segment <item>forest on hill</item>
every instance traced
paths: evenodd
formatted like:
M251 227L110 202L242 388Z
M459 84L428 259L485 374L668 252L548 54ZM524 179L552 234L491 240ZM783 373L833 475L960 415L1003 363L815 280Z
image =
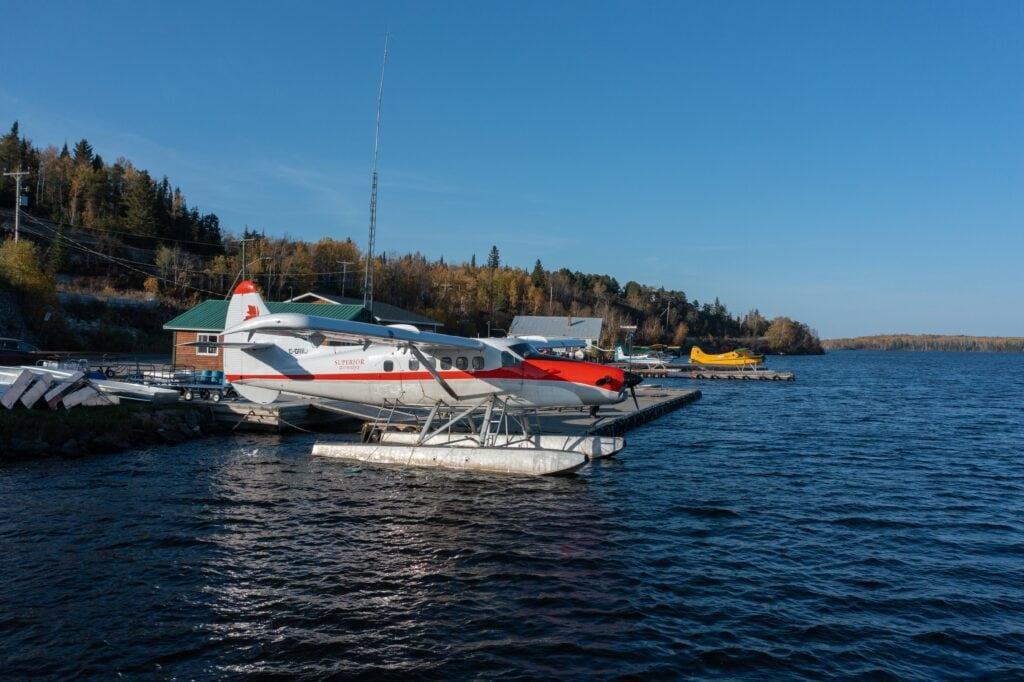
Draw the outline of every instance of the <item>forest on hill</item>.
M187 205L184 193L165 176L158 179L123 158L107 164L84 138L71 147L39 149L21 134L17 121L0 140L0 167L29 170L23 189L22 233L29 246L4 246L0 256L0 281L33 296L31 319L47 318L39 335L57 336L64 310L47 289L71 278L76 290L115 292L143 291L169 308L181 309L206 298L224 297L244 268L272 301L313 290L362 298L365 264L364 252L350 239L323 238L313 243L246 229L238 236L222 230L217 216ZM478 261L475 253L461 261L430 259L418 253L377 255L374 264L375 298L439 320L448 332L472 336L505 332L516 314L602 317L606 320L603 347L622 340L621 325L638 325L637 343L688 347L696 343L713 352L748 346L766 352L821 353L818 336L808 325L785 317L768 319L755 309L741 315L731 313L719 300L698 302L682 292L565 268L547 269L539 258L530 269L503 264L497 244ZM0 207L14 207L14 180L0 176Z
M984 337L959 335L909 334L888 334L847 338L829 339L822 342L823 347L828 350L874 350L897 351L928 351L1019 352L1024 351L1024 338L1016 337Z

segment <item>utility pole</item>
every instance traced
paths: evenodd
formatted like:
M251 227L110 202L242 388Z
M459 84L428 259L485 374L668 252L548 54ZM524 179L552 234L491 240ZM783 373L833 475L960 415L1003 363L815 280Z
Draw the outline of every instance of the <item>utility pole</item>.
M344 297L345 295L346 278L347 272L347 265L355 263L348 261L336 261L336 263L342 266L341 291L341 296Z
M379 84L372 173L369 226L368 245L366 255L366 266L364 284L364 306L372 316L373 298L373 266L376 226L376 210L378 186L379 148L383 89L385 69L388 57L390 34L386 32L383 58Z
M19 167L18 171L7 172L3 174L5 176L14 177L16 182L15 203L15 217L14 240L17 244L19 237L21 194L21 179L30 173L27 171L21 171Z

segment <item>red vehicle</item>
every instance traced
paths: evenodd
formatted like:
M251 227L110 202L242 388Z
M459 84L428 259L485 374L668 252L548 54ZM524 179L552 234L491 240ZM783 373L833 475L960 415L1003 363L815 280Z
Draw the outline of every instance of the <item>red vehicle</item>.
M36 347L24 341L10 338L0 338L0 365L8 366L27 365L33 365L42 360L56 360L59 358L54 354L41 351Z

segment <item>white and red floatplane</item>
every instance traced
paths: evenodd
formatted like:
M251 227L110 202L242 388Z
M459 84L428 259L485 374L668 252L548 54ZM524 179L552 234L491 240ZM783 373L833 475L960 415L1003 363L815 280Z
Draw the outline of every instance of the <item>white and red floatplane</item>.
M224 334L218 345L224 349L224 372L239 394L253 402L270 403L283 393L385 407L406 406L429 411L417 432L378 431L370 443L318 443L313 453L376 462L534 474L562 473L580 468L589 458L607 456L623 449L622 437L542 435L530 428L528 415L540 408L589 406L593 415L600 406L624 402L641 378L618 368L539 353L538 347L564 345L535 337L472 338L421 331L411 325L381 325L290 313L271 314L252 281L243 281L235 290L229 304Z

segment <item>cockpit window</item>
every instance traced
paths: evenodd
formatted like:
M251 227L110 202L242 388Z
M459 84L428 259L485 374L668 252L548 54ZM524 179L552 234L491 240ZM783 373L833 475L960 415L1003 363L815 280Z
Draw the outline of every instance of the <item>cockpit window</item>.
M520 363L517 358L507 351L503 351L501 354L501 363L502 367L510 367L515 366Z
M508 350L518 355L523 358L526 358L539 353L530 343L521 342L509 346Z

